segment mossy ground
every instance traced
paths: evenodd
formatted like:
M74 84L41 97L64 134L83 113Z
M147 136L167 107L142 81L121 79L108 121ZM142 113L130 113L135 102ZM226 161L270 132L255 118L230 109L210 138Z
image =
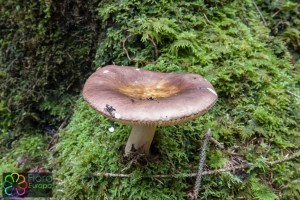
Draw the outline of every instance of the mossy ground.
M38 62L37 74L41 69L42 79L27 78L34 77L35 72L16 86L21 89L10 91L9 84L1 84L5 88L7 99L0 102L1 143L10 145L0 147L1 155L0 172L19 170L28 170L41 164L49 169L53 169L56 184L54 199L186 199L194 184L195 178L173 178L167 179L141 178L145 175L162 174L179 174L196 172L205 131L211 127L214 138L225 144L225 150L219 149L210 143L205 169L217 169L245 162L254 163L253 167L244 171L238 171L203 177L200 193L203 199L300 199L300 158L269 167L266 163L292 153L300 148L300 100L286 92L300 93L299 30L299 5L292 1L256 1L269 24L267 28L261 21L252 1L171 1L113 1L104 0L97 6L97 2L92 2L88 9L93 17L92 24L101 23L98 47L94 62L97 67L114 63L120 65L133 65L160 72L197 73L207 78L215 87L219 95L218 103L205 115L180 126L159 127L153 142L154 154L151 158L137 162L124 162L120 152L129 135L130 127L115 123L115 133L109 133L110 122L90 108L82 99L78 100L74 115L68 127L60 133L60 140L50 156L46 149L46 137L33 132L16 134L19 137L8 138L9 128L14 127L22 128L22 123L14 123L12 119L16 116L22 116L22 111L28 107L26 87L34 80L49 80L49 84L53 81L44 70L44 50L50 49L55 58L51 63L53 78L57 72L56 69L64 70L60 57L60 52L74 53L77 63L65 53L63 58L75 66L73 73L76 81L87 69L80 70L79 60L83 59L86 64L92 61L81 55L92 55L91 44L95 34L87 25L89 33L84 40L87 45L81 47L81 35L87 29L72 29L73 26L62 26L76 32L63 31L63 35L59 34L60 20L49 17L53 11L63 13L64 4L51 4L47 1L41 1L40 10L30 9L39 5L27 4L18 11L20 2L0 1L5 9L12 10L30 18L14 33L30 32L23 35L28 45L36 44L39 55L26 51L27 47L16 41L17 46L15 50L4 40L0 40L1 48L10 47L9 58L2 54L2 63L14 63L9 68L1 67L0 78L9 77L1 80L13 80L15 74L6 73L23 66L21 57L17 56L17 62L11 62L16 58L12 55L27 55L32 60ZM67 111L56 105L46 86L40 90L33 100L38 99L46 93L47 98L34 105L30 99L30 108L36 108L36 105L62 119ZM116 178L90 176L97 172L104 172L134 174L132 178ZM65 0L75 27L79 26L72 14L74 9L86 7L78 1L73 4ZM138 63L129 61L122 48L122 42L126 36L136 34L126 42L130 57L139 59ZM44 32L49 24L53 34L51 42L60 44L64 40L65 47L42 43L50 36ZM155 64L148 63L153 60L153 48L149 38L154 40L159 51L159 58ZM21 106L13 110L7 109L7 103L12 95ZM31 43L32 30L36 31L41 43ZM19 24L15 17L13 21L2 20L0 24ZM67 33L75 37L74 43L60 38L68 37ZM45 20L35 20L36 14L41 17L45 16ZM12 32L7 37L17 39ZM60 88L57 97L66 90ZM4 19L11 17L7 11ZM64 86L75 82L67 81ZM47 166L46 157L51 164ZM65 24L70 25L67 17Z
M47 129L54 129L69 114L74 102L81 90L81 86L84 82L93 67L93 59L95 52L98 29L96 13L95 7L96 1L72 1L67 0L62 2L45 0L28 2L19 0L0 0L0 134L6 134L6 139L2 144L15 140L15 137L21 137L24 133L41 132Z
M81 98L77 103L76 111L68 127L60 133L60 141L56 149L52 162L59 185L55 193L57 199L185 199L193 186L194 178L171 178L167 179L141 178L145 175L193 173L197 170L200 150L205 131L211 127L214 138L225 144L225 151L210 145L207 157L206 169L216 169L244 162L254 163L253 167L245 171L238 171L203 177L203 185L200 192L203 199L296 199L300 197L300 181L299 160L290 161L269 167L267 161L275 160L300 148L300 122L300 100L286 92L290 91L299 94L299 62L290 63L290 55L283 41L270 35L270 30L261 23L258 13L251 1L235 1L230 3L225 1L188 2L166 1L155 3L151 1L138 2L134 1L123 1L123 3L102 1L98 9L105 31L103 38L100 42L95 62L100 65L112 63L137 66L160 72L197 73L207 78L214 86L219 95L218 103L205 115L180 126L160 127L157 131L153 144L156 153L152 159L146 160L141 164L134 162L125 163L120 152L129 135L130 127L118 124L114 133L109 133L110 122L95 112ZM125 36L137 33L137 38L128 41L128 49L132 57L147 61L152 61L152 47L147 39L152 38L156 43L160 53L157 62L153 64L144 62L134 63L128 60L121 46ZM95 177L91 174L104 172L134 174L132 178Z
M45 167L45 163L47 163L47 159L50 153L46 150L47 148L45 137L40 134L31 133L30 135L25 135L17 140L4 146L0 147L0 151L4 151L4 148L6 153L0 158L0 186L2 183L2 178L3 173L12 172L26 172L35 168L40 167ZM0 192L0 196L3 196L1 188Z

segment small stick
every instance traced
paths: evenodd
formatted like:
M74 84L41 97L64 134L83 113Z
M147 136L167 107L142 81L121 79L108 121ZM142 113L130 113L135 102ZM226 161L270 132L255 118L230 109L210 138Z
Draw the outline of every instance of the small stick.
M197 176L193 193L193 199L197 200L199 195L199 190L201 186L201 182L203 171L204 166L206 158L206 152L209 140L211 136L211 132L210 128L209 128L205 135L205 139L202 146L201 154L200 158L198 171Z
M128 35L123 41L123 49L126 54L127 57L129 61L132 61L131 57L129 55L128 51L126 47L126 42L129 38L133 36L134 35Z
M267 23L262 14L257 5L255 1L253 1L253 3L256 9L259 14L261 19L263 22L266 27L267 25Z
M273 18L274 17L279 13L282 11L280 10L278 10L278 11L274 13L271 17Z
M138 59L133 58L133 59L129 56L128 49L127 51L126 44L127 40L131 37L138 35L139 34L131 34L127 36L123 41L123 49L126 54L127 57L129 61L141 62L150 63L156 63L158 58L158 49L156 44L152 38L148 38L152 43L154 47L154 60L153 62L149 62L144 60Z
M246 164L242 164L235 166L231 167L227 167L215 170L211 170L205 171L201 173L202 176L219 174L225 172L226 172L245 169L251 167L249 166L253 166L253 164L249 163L244 163ZM174 174L156 175L142 176L142 178L188 178L195 177L199 174L197 173L191 173L189 174ZM300 150L299 150L290 155L291 156L286 156L277 160L268 162L268 165L271 166L284 162L300 157ZM94 173L93 176L115 177L126 178L131 178L135 176L132 174L125 174L105 173Z
M207 22L210 23L210 22L205 13L203 14ZM208 24L204 21L206 25Z
M72 115L67 115L69 116L65 117L64 121L62 123L59 127L57 131L52 137L49 143L48 142L47 150L52 151L55 147L55 146L59 139L58 132L65 128L69 119L71 116Z
M224 149L224 144L219 142L211 136L210 136L209 140L217 146L218 148L223 149Z
M67 124L68 120L70 117L70 115L68 115L64 120L60 126L59 125L58 131L61 131L64 127L65 129L65 127Z
M300 150L296 152L295 152L290 156L286 155L286 156L280 159L273 161L268 162L268 164L272 166L273 165L283 162L296 158L300 156Z
M292 91L288 91L286 92L300 99L300 96L296 94L291 92Z

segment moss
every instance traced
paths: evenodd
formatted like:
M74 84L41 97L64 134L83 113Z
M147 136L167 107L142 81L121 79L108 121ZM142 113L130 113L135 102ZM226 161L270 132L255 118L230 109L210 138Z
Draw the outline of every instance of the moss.
M262 11L264 17L267 22L268 27L271 29L271 34L279 37L287 43L289 49L292 54L290 58L291 63L294 64L299 60L300 50L300 33L299 31L300 27L300 23L299 19L300 15L300 7L299 3L295 0L282 1L280 0L272 1L266 0L268 1L257 1L258 5Z
M8 145L0 147L0 152L4 148L6 148L6 154L2 154L0 161L0 183L2 183L2 174L9 172L26 172L38 166L42 166L45 167L45 163L47 163L47 158L49 154L46 150L45 140L42 135L30 133L30 135L26 135L16 140L10 144L6 143ZM0 136L0 141L4 143L5 139L8 136L4 134Z
M93 65L92 62L95 51L95 46L97 39L96 35L98 30L96 12L94 9L95 1L91 1L87 3L79 1L74 2L72 1L56 2L52 1L30 1L30 3L22 1L0 0L0 79L0 93L1 103L7 110L0 109L0 117L5 116L5 120L10 122L0 127L0 132L9 131L12 137L20 135L24 132L34 130L43 126L52 126L63 120L69 113L74 101L74 96L79 93L79 89Z
M270 30L261 23L258 14L251 1L218 2L210 1L187 2L177 1L164 1L157 3L150 1L102 1L98 8L103 30L95 62L99 65L112 64L141 66L146 69L163 72L183 72L196 73L204 76L213 84L219 95L218 103L205 115L180 126L161 127L157 130L153 145L158 153L151 159L140 163L132 162L125 165L119 152L129 135L129 127L116 123L116 132L108 133L109 121L95 112L81 98L77 103L75 114L67 128L60 133L61 140L57 147L52 163L60 185L55 192L55 198L63 199L186 199L188 192L193 188L194 179L162 179L144 178L140 176L158 174L177 174L196 172L204 132L210 127L215 138L224 143L227 150L216 150L212 144L208 153L207 169L215 169L236 164L237 160L253 163L254 167L247 171L239 171L204 177L200 195L205 199L235 199L239 198L252 199L296 199L300 197L300 192L295 183L299 183L299 160L282 163L270 168L266 166L266 161L274 160L299 148L300 116L300 101L286 92L290 91L299 94L299 73L289 61L290 55L283 41L270 35ZM136 63L128 61L121 45L124 38L130 34L137 34L138 36L128 41L127 47L133 57L151 62L153 48L148 38L154 39L160 53L156 64L141 62ZM96 177L90 174L98 172L125 173L133 174L133 178ZM238 156L233 156L227 151L234 151Z

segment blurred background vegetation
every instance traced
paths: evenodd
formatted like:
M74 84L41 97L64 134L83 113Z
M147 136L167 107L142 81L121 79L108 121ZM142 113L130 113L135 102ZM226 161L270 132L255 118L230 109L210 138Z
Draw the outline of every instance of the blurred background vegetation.
M250 161L257 160L271 142L272 149L270 157L276 158L279 153L284 154L299 149L299 104L296 99L292 100L286 90L299 95L300 91L300 8L298 0L217 1L213 0L193 1L140 1L126 0L122 1L42 0L0 0L0 156L1 160L0 172L15 170L29 170L41 165L46 166L51 155L48 150L55 144L59 128L63 122L68 122L85 80L97 67L109 64L145 66L145 62L130 62L123 51L122 42L127 35L137 34L128 41L128 49L132 57L147 61L153 61L153 48L148 38L154 39L160 52L160 56L156 65L150 63L145 67L152 70L200 73L209 79L217 89L221 102L212 114L192 126L186 124L185 130L205 122L206 125L198 127L196 131L202 131L209 125L218 130L213 136L223 141L229 146L239 142L231 138L243 141L254 139L260 142L246 146L254 153L246 158ZM218 197L237 187L245 196L252 193L259 195L262 185L267 185L264 191L269 191L269 199L283 198L298 199L300 191L292 187L279 190L280 185L290 182L299 187L299 171L285 176L271 184L266 184L267 176L271 173L268 169L260 182L256 174L249 179L249 189L244 185L233 181L233 186L223 187L219 193L211 193L219 187L207 184L206 192L207 198ZM210 167L221 167L220 160L227 158L221 151L215 151L210 154L216 160L208 162ZM273 173L288 172L299 166L299 161L282 165ZM52 169L67 165L63 161L67 155L60 154L57 165L51 164ZM76 106L83 114L86 109L80 99ZM69 191L65 196L73 194L76 199L83 191ZM62 167L62 171L57 173L61 175L70 169ZM217 117L221 115L225 115L214 122L211 117ZM68 143L68 136L62 143L67 143L72 148L73 143ZM74 120L81 118L81 114L76 114ZM78 175L68 181L79 180ZM246 157L244 149L239 155ZM196 150L189 158L198 155ZM227 179L223 177L221 183L226 183ZM174 154L167 159L175 159ZM66 150L60 146L61 151ZM258 6L257 10L253 2Z
M0 22L0 99L1 134L10 132L7 136L7 142L12 139L20 136L26 132L40 130L45 132L55 130L57 126L71 111L72 104L81 90L82 84L94 67L93 62L94 55L96 50L100 24L95 14L96 1L91 1L87 2L83 1L12 1L0 0L0 6L1 15Z

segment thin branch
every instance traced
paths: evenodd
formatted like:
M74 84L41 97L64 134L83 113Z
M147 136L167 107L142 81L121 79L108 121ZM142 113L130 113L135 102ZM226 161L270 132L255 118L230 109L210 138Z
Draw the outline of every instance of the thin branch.
M126 47L126 43L128 40L130 38L139 34L131 34L127 36L123 41L123 49L126 54L127 57L129 61L139 62L150 63L156 63L158 58L158 49L156 44L152 38L148 38L152 43L154 47L154 60L153 62L149 62L144 60L133 58L131 58L128 51Z
M65 128L69 119L71 115L69 115L66 117L65 118L61 125L59 126L58 131L60 131L64 128Z
M278 11L274 13L271 17L273 18L274 17L282 11L280 10L278 10Z
M290 156L286 155L286 156L280 159L273 161L268 162L268 163L270 166L280 163L293 159L294 159L300 156L300 150L295 152Z
M223 149L224 149L224 144L219 142L211 136L210 136L209 140L217 146L218 148Z
M52 151L55 147L55 146L57 143L59 139L58 132L65 128L69 119L71 116L72 115L67 115L69 116L65 117L64 121L62 123L59 127L57 131L52 137L49 143L48 142L47 150Z
M128 51L126 47L126 42L129 38L133 36L134 35L128 35L123 41L123 49L126 54L127 57L129 61L132 61L131 57L129 55Z
M201 186L201 182L203 171L204 166L206 158L206 153L208 145L209 140L211 136L211 132L210 128L209 128L205 135L205 139L203 143L201 152L198 170L197 177L196 179L194 188L193 193L193 199L198 199L199 194L199 190Z
M289 92L289 94L294 96L300 99L300 96L296 94L291 92L292 91L287 91L288 94Z
M255 1L253 1L253 3L256 9L260 16L260 17L266 27L268 25L262 14L257 5Z
M203 14L205 18L206 19L207 23L206 22L204 21L207 26L207 24L208 23L210 23L210 22L205 13Z
M201 173L202 176L219 174L225 172L233 171L238 170L246 169L254 165L250 163L245 163L247 164L241 164L236 166L223 168L215 170L211 170L205 171ZM199 174L197 173L192 173L188 174L174 174L158 175L146 176L142 176L142 178L188 178L195 177ZM299 150L290 155L291 156L286 156L277 160L268 162L268 165L271 166L284 162L300 157L300 150ZM130 178L135 176L132 174L125 174L105 173L94 173L93 176L115 177L124 178Z

